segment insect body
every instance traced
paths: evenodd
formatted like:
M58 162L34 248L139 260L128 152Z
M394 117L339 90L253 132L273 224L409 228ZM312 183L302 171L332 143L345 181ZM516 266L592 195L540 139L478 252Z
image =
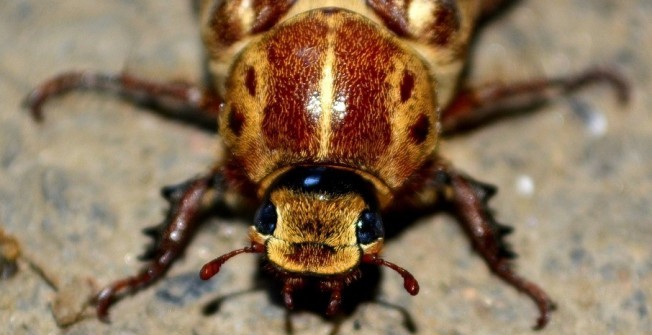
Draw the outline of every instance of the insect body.
M210 279L230 257L243 253L260 253L283 283L284 302L293 308L293 292L312 281L331 294L327 313L336 313L342 298L342 288L360 277L359 265L365 263L387 266L403 276L405 289L411 294L418 294L418 282L408 271L379 257L384 241L383 215L389 211L432 208L439 203L446 203L467 232L473 246L494 273L535 301L540 312L536 328L546 325L553 303L541 288L516 274L510 267L513 255L502 239L511 229L495 221L486 203L496 190L459 172L436 152L439 136L501 115L501 107L519 100L526 107L592 82L606 81L615 85L622 97L626 99L626 85L616 74L595 68L577 76L461 90L458 83L471 34L478 19L494 10L503 1L437 0L391 1L323 1L318 9L312 1L203 1L200 7L203 38L208 51L215 89L203 90L195 86L152 82L124 74L66 73L39 86L27 99L35 117L41 117L40 106L51 96L76 88L119 89L122 93L158 99L175 99L194 110L193 118L218 118L220 135L228 153L205 174L163 191L171 207L163 225L145 231L157 240L145 256L148 262L138 275L115 281L97 295L97 313L106 319L109 307L118 297L148 285L160 278L184 249L208 207L232 199L258 207L253 224L248 233L252 244L214 259L200 270L201 279Z

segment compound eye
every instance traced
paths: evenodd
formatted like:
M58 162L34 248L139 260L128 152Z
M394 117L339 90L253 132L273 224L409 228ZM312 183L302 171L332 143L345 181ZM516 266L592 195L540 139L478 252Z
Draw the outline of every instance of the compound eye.
M362 212L356 224L356 231L358 243L363 244L368 244L373 242L384 236L384 229L383 224L381 218L379 214L373 211L367 209Z
M255 219L254 226L258 232L264 235L269 235L273 233L275 229L277 221L277 215L276 208L268 199L258 210L256 214Z

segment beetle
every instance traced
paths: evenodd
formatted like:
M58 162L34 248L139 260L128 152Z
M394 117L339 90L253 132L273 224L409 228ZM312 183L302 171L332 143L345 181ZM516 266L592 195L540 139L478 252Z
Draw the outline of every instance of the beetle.
M227 151L204 173L178 185L163 188L163 195L170 205L163 224L144 230L155 240L142 258L147 262L136 275L114 281L97 293L96 308L99 319L108 320L109 307L124 295L141 289L159 280L183 252L206 213L218 204L257 207L249 233L250 244L211 260L200 269L200 277L208 281L228 259L243 253L261 253L270 270L283 282L282 295L287 308L294 308L293 293L312 283L331 294L325 313L336 314L341 304L343 287L360 278L360 264L386 266L402 276L407 293L417 295L419 284L409 271L379 256L385 243L383 217L393 211L428 210L443 202L458 219L472 245L493 273L533 300L540 312L534 328L541 329L548 323L554 304L546 292L538 285L512 270L514 253L503 239L513 229L496 221L487 204L497 188L464 174L436 151L441 137L500 118L514 109L535 106L592 83L604 82L612 85L623 102L629 97L627 83L617 72L596 67L574 75L549 79L537 79L507 84L494 83L480 87L463 86L461 80L470 42L478 21L495 13L507 0L396 0L324 1L318 5L308 0L265 1L202 0L198 9L202 35L213 81L205 88L193 84L157 82L123 73L67 72L41 83L27 96L26 103L35 119L42 120L42 105L52 97L77 89L113 90L138 101L160 102L172 101L185 112L180 118L218 123L220 139Z

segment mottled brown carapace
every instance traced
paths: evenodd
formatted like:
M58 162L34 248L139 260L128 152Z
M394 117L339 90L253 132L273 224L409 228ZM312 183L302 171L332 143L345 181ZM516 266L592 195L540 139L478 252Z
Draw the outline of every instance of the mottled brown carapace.
M267 266L283 283L284 304L293 309L293 293L311 282L331 294L326 313L336 313L341 300L343 287L361 277L361 263L388 267L402 276L405 290L414 296L420 290L416 279L406 270L379 257L385 240L383 216L391 211L426 212L442 206L455 215L476 251L481 255L491 271L531 299L540 311L535 328L542 328L548 322L553 305L545 291L513 271L513 253L504 239L512 229L496 221L487 203L496 189L457 170L437 152L439 136L502 118L517 107L527 110L591 83L606 82L615 86L622 101L628 100L628 84L615 72L595 67L577 75L461 89L459 81L471 35L478 19L493 13L508 0L200 0L200 24L213 82L210 90L188 84L154 82L126 74L112 75L84 72L67 72L38 86L26 100L35 118L41 119L41 105L52 96L80 88L120 91L124 96L162 103L172 100L186 112L185 117L219 122L220 143L227 148L208 172L162 191L171 208L162 225L144 231L156 240L142 258L148 262L138 274L115 281L100 291L96 298L98 317L106 319L110 305L121 297L156 282L183 252L202 220L215 206L258 208L249 231L250 244L210 261L200 270L201 279L210 279L228 259L243 253L263 253Z
M399 188L404 180L423 164L435 150L438 130L435 90L424 61L395 36L367 18L347 10L326 9L306 12L281 23L247 46L234 64L226 86L226 104L220 121L222 134L235 159L240 160L252 181L259 182L280 168L300 164L325 164L358 169L376 177L391 188ZM234 113L244 116L244 122L232 122Z

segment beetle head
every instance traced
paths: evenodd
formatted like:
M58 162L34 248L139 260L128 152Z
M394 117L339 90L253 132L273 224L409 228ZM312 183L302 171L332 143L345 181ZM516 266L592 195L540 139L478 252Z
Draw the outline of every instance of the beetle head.
M219 266L229 258L243 252L264 253L272 271L276 272L285 283L283 292L286 305L292 309L292 291L302 286L311 278L317 280L322 288L331 291L331 300L327 311L330 315L336 311L340 303L342 287L358 277L360 262L389 266L403 276L405 289L414 296L418 291L418 283L407 271L378 257L384 241L384 230L373 185L352 171L328 167L296 167L283 174L272 184L256 214L254 224L250 229L252 246L229 253L204 266L201 273L202 279L208 279L219 270Z

